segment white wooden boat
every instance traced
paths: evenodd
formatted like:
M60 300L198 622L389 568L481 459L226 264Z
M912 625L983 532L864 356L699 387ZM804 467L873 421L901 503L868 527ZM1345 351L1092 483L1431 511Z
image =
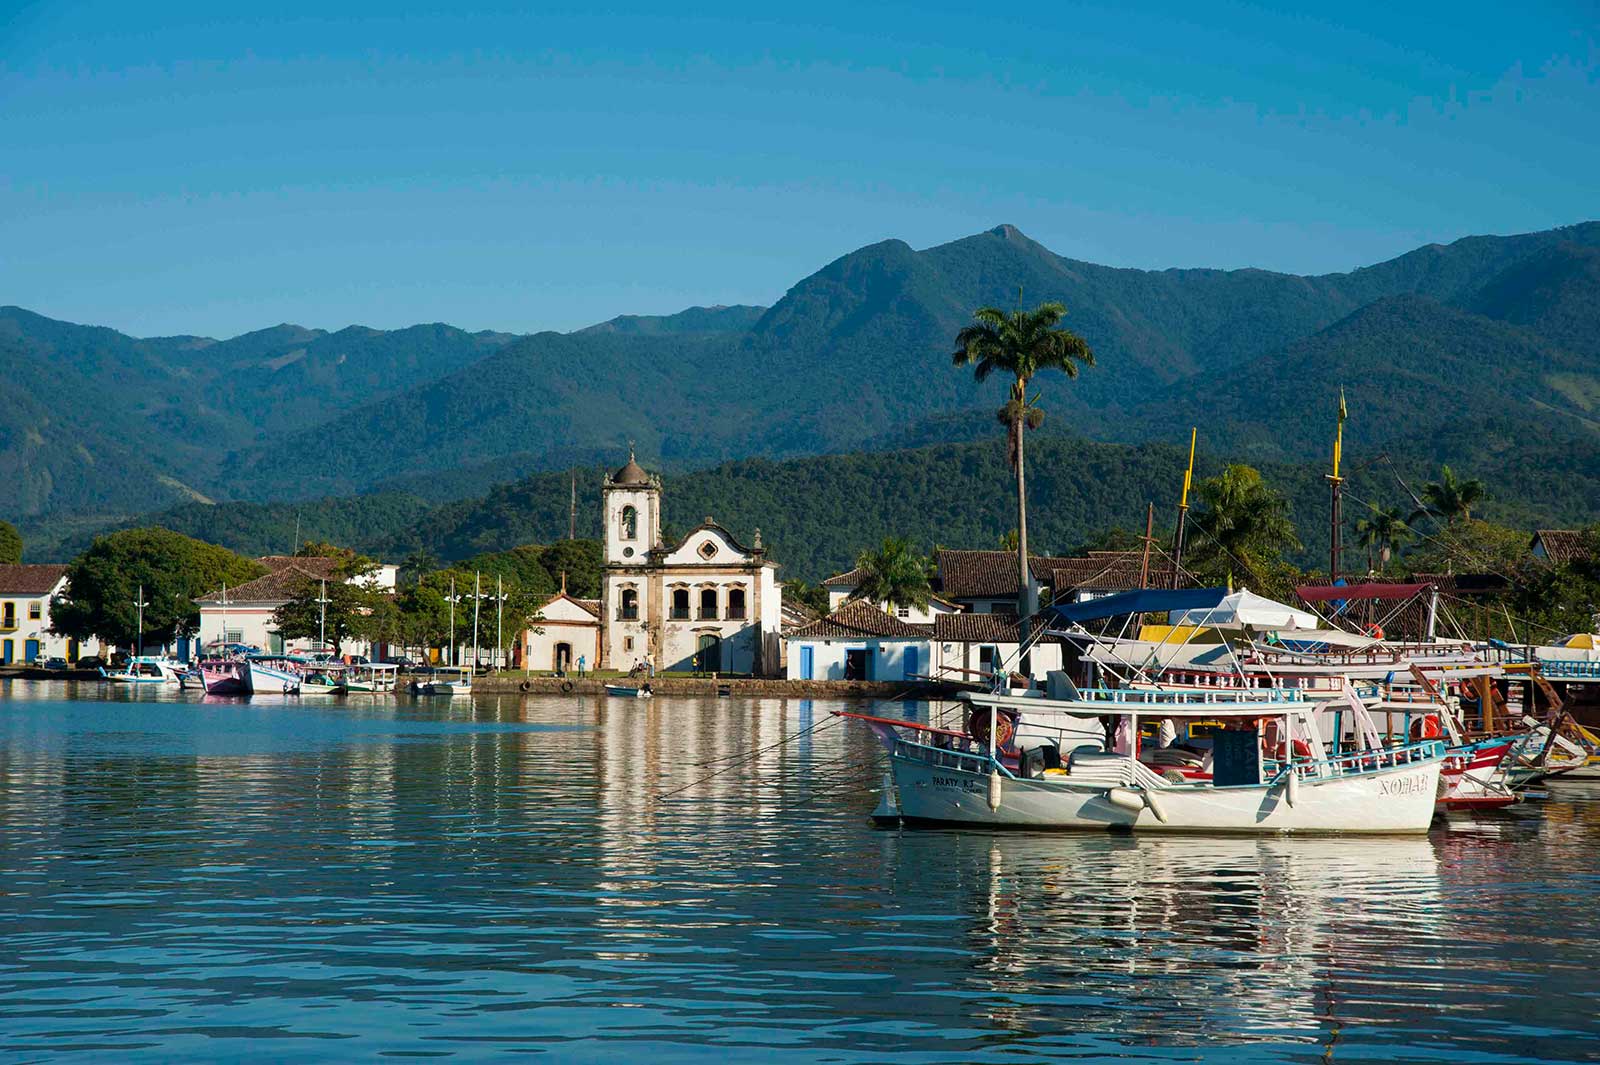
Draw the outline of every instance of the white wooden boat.
M344 690L350 693L390 694L397 690L398 666L383 664L359 664L350 667L345 673Z
M124 666L111 670L101 666L99 670L102 680L117 684L146 685L166 685L181 686L182 674L176 663L160 656L136 656L130 658Z
M470 667L438 667L427 679L414 682L414 688L419 694L453 696L470 695L472 690L472 671Z
M1432 819L1446 745L1437 740L1330 755L1317 730L1313 704L1296 691L1265 690L1226 700L1209 693L1093 689L1077 691L1070 701L962 692L973 707L967 721L987 715L991 726L980 735L927 737L925 726L868 719L889 750L897 813L905 821L1061 829L1137 829L1142 831L1282 833L1425 833ZM1205 780L1158 772L1139 759L1139 717L1196 717L1225 722ZM1060 739L1031 747L1022 728L1008 757L1001 713L1021 702L1020 721L1047 716L1064 727ZM1117 723L1111 738L1099 723L1108 717ZM1100 742L1077 743L1098 731Z
M617 684L608 684L604 685L606 695L611 697L628 698L647 698L653 695L651 686L647 683L641 686L637 686Z
M323 695L334 694L344 689L345 666L341 663L329 662L315 662L308 665L301 677L299 692L302 695Z
M282 655L252 655L246 657L244 674L248 690L253 694L299 694L307 661L299 657Z

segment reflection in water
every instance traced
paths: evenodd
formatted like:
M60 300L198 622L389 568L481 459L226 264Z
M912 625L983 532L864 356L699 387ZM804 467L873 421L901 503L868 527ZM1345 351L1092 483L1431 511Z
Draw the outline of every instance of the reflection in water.
M64 702L60 685L12 683L0 713L0 1056L126 1060L353 1060L392 1054L489 1056L538 1050L561 1061L680 1059L995 1061L1079 1058L1323 1060L1326 1056L1408 1058L1417 1045L1476 1061L1578 1060L1592 1054L1599 953L1593 892L1600 791L1558 785L1552 801L1450 822L1425 839L1200 839L872 829L866 819L883 768L873 739L811 700L529 698L238 701L85 686ZM939 706L890 708L932 719Z

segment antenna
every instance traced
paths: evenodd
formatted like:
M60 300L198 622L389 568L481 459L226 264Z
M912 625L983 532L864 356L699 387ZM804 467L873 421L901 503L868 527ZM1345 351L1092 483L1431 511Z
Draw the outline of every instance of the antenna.
M574 471L571 476L571 492L569 508L569 540L575 540L576 512L576 472Z

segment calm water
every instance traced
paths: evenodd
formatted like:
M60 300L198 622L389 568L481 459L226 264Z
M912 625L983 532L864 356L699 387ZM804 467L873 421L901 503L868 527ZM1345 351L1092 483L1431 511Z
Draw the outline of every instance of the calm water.
M6 1061L357 1061L399 1057L499 1058L536 1053L551 1061L1003 1062L1093 1059L1502 1062L1600 1060L1600 788L1557 784L1549 801L1451 823L1420 840L1204 840L873 830L867 823L882 765L872 738L813 701L477 697L470 702L218 702L18 682L0 690L0 1051ZM747 762L748 754L814 724L815 729Z

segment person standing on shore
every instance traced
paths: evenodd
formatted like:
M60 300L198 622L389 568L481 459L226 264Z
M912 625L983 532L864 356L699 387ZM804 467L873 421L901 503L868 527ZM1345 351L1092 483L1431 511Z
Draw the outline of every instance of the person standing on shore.
M581 678L585 675L586 667L586 656L580 655L577 662L577 672L579 677Z

